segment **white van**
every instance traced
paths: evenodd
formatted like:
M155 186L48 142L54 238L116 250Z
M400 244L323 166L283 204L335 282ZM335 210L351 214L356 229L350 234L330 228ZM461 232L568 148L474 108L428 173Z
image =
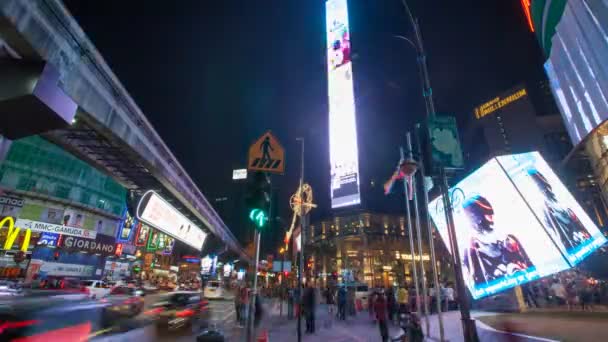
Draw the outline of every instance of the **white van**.
M85 280L81 282L81 286L88 289L89 296L93 299L100 299L104 297L109 293L111 289L109 285L105 282L100 280Z
M224 298L224 290L219 281L208 281L204 289L204 297L208 299L217 299Z

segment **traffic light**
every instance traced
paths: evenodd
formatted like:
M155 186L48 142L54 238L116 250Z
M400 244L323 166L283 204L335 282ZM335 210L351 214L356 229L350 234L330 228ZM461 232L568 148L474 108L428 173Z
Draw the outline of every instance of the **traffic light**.
M253 222L257 229L262 229L269 223L269 214L271 194L271 190L270 181L267 175L263 173L254 173L249 184L246 198L248 214L249 219Z

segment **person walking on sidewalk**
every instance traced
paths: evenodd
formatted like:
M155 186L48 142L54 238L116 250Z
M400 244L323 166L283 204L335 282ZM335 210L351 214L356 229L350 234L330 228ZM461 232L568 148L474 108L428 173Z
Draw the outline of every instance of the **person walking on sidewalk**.
M346 318L346 310L347 294L345 286L340 286L339 290L338 291L338 316L340 320L345 320Z
M306 333L315 333L315 311L316 301L315 290L312 286L310 282L304 292L303 304L303 308L306 319Z
M329 286L326 288L325 295L326 303L328 307L328 315L329 317L328 322L330 326L332 321L334 318L335 313L336 315L335 304L335 299L334 292Z
M388 342L388 332L387 321L388 317L387 308L387 302L385 297L382 292L378 292L375 299L374 304L374 312L376 313L376 317L379 327L380 334L381 336L382 342Z
M408 305L409 301L409 294L406 288L405 287L401 287L398 291L397 296L397 300L399 307L399 311L409 311Z
M290 287L288 290L287 296L288 304L288 313L287 315L289 320L293 319L294 317L294 305L295 295L295 291L294 289Z
M241 325L245 325L249 317L249 289L246 285L241 288L240 294L241 298L240 297L241 309Z
M387 303L388 315L390 321L394 321L398 309L395 296L392 287L388 287L386 293L386 299Z
M240 293L241 289L237 288L234 298L235 309L236 317L236 322L237 326L241 326L242 321L241 316L241 305L242 307Z

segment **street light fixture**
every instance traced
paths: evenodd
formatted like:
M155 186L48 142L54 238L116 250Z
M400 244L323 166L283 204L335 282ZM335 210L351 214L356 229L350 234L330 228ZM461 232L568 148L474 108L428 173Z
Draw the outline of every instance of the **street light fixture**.
M426 107L427 119L435 117L435 109L434 104L426 60L426 55L420 30L418 20L413 16L406 0L402 0L405 11L413 27L415 42L404 36L396 35L392 37L405 41L413 46L417 53L421 76L421 80ZM464 283L461 278L457 275L457 289L460 300L461 319L463 327L464 337L465 341L475 342L479 340L474 320L471 319L469 305ZM428 215L428 193L423 190L426 210L425 211L429 233L429 238L432 242L431 228ZM433 249L432 254L432 259L436 293L438 288L438 283L435 259ZM440 339L444 339L443 323L441 317L440 309L438 313L439 317ZM446 187L447 185L447 179L442 167L442 177ZM454 254L454 261L459 263L459 256L456 250ZM424 180L424 169L421 168L420 173L421 179ZM420 143L418 143L418 148L420 153ZM427 321L427 333L428 331L428 319ZM416 130L420 129L418 124Z

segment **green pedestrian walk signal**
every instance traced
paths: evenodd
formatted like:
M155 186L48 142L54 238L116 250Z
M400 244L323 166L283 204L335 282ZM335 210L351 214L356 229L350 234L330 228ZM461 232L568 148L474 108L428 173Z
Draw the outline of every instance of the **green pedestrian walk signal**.
M263 228L265 226L269 219L267 214L264 210L255 208L257 209L251 209L249 216L250 220L259 228Z

